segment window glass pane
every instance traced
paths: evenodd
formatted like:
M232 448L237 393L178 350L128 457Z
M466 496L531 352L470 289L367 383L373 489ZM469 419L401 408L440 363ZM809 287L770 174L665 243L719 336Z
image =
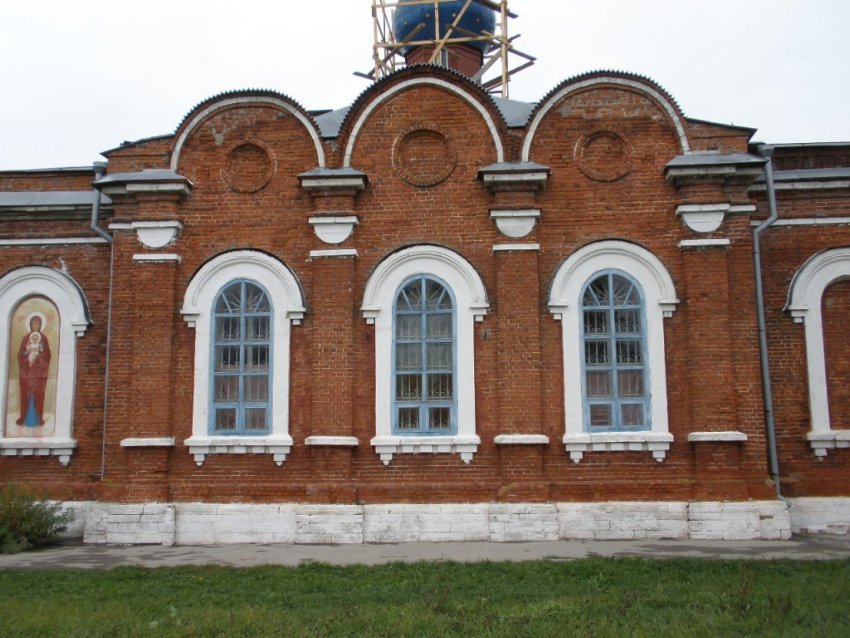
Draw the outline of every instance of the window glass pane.
M396 338L405 340L420 339L422 336L421 314L407 315L398 314L396 318Z
M397 344L396 349L396 370L422 370L422 345L419 343L412 344Z
M398 408L398 428L403 430L410 429L419 429L419 407L415 408Z
M430 311L437 310L451 309L451 303L449 295L443 286L432 280L426 280L426 309Z
M215 346L215 371L224 371L239 370L239 356L240 348L237 346Z
M219 402L233 402L238 400L239 376L216 376L214 379L214 401Z
M242 288L241 283L236 283L227 287L219 296L216 306L216 313L221 314L239 314L241 310L241 294Z
M266 426L266 408L245 408L245 430L260 431L265 430Z
M611 382L611 373L608 371L601 372L597 371L587 371L586 375L587 391L587 396L592 397L610 397L612 393Z
M623 427L634 427L643 425L643 404L625 404L621 406Z
M251 341L268 341L269 339L270 317L248 317L246 320L246 340Z
M428 399L433 400L450 400L453 396L453 378L452 374L427 374L428 382Z
M216 330L215 339L219 342L226 342L239 341L240 337L240 319L237 317L218 317L216 320Z
M587 341L585 344L585 363L588 365L607 365L610 363L609 356L609 345L608 341Z
M244 377L244 391L245 395L244 400L250 402L264 402L268 400L268 376L264 375L253 375Z
M422 293L422 280L417 280L408 284L403 290L405 296L410 310L420 310L423 302Z
M609 315L609 311L584 311L584 335L604 335L609 333L608 321Z
M613 290L613 303L620 306L637 305L641 303L635 286L630 280L620 275L612 274Z
M422 400L422 374L417 374L413 375L407 374L400 374L396 376L396 399L403 401L417 401Z
M426 345L427 351L427 366L429 370L440 369L450 369L453 367L452 344L451 342L448 343L429 343Z
M246 354L245 371L267 371L269 368L269 347L264 345L249 345L245 347Z
M232 431L236 429L236 408L217 408L215 411L215 429L218 431Z
M603 275L590 283L587 288L584 295L583 302L585 306L604 306L609 305L609 294L608 275Z
M595 404L590 406L590 425L593 427L603 427L612 425L611 419L612 413L610 404Z
M617 340L616 344L617 350L617 363L622 364L633 365L642 363L641 341L637 340Z
M643 370L618 371L618 388L620 396L629 397L640 397L644 396Z
M615 311L615 316L616 330L618 334L639 334L641 330L640 309L631 309L629 310L619 310Z
M250 283L245 283L245 312L251 313L270 312L270 308L268 299L262 289L255 285Z
M451 417L450 408L446 407L433 407L428 409L429 419L429 430L448 430L451 426Z
M426 316L427 332L428 339L448 338L452 338L453 318L452 314L446 313L444 314L434 314Z

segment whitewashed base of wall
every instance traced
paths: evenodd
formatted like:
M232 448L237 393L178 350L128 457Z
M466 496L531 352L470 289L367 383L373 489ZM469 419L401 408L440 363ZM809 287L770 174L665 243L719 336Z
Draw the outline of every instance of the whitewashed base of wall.
M189 503L120 504L91 502L71 502L64 504L77 515L65 536L81 538L88 544L216 545L221 544L339 544L474 541L507 542L574 540L788 540L792 533L829 534L850 534L850 498L802 498L791 500L791 509L779 501L715 502L636 502L509 504L505 503L455 504L323 505L295 504L261 505Z

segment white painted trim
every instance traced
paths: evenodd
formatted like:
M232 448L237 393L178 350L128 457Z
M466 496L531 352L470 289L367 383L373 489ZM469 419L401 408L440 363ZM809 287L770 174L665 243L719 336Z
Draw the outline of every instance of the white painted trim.
M59 455L63 465L67 465L71 452L65 452L73 441L73 423L76 383L76 338L83 336L90 324L87 303L79 286L71 277L60 271L42 266L27 266L11 271L0 279L0 383L0 439L7 448L13 441L23 441L29 450L37 448L42 444L52 449L61 449L51 454ZM35 295L46 297L56 306L60 317L58 350L54 344L54 356L58 356L58 369L56 387L56 407L54 436L46 439L14 438L4 439L8 397L9 363L8 353L17 346L9 344L10 334L9 326L12 314L21 301Z
M133 260L137 262L148 263L170 263L174 262L179 263L182 259L180 255L172 253L160 254L141 253L141 254L133 254Z
M243 250L221 254L203 265L190 281L185 294L181 313L189 326L195 328L194 387L192 437L185 443L197 449L191 451L200 465L207 454L234 451L238 454L240 447L264 448L282 462L288 452L277 448L293 445L288 431L291 323L300 323L305 311L301 288L295 276L285 264L267 254L254 251ZM269 295L273 314L273 368L271 395L271 436L209 437L210 349L213 305L218 294L228 283L239 279L250 280L263 287Z
M833 225L839 225L850 224L850 217L843 216L837 217L809 218L793 218L776 220L771 226L810 226ZM751 226L759 226L762 222L757 220L751 222Z
M548 445L550 441L549 437L545 435L525 434L503 434L495 436L494 441L495 445Z
M664 329L663 318L671 315L679 302L671 276L660 260L645 248L623 241L609 240L589 244L572 254L557 271L550 291L549 308L553 315L562 322L562 338L565 416L565 431L564 442L574 461L579 462L584 451L617 450L622 442L633 444L625 446L626 450L650 450L658 461L662 460L672 438L668 433L668 415ZM598 273L610 269L616 269L627 273L636 280L642 289L645 306L647 367L648 382L651 400L650 409L652 430L648 432L626 432L591 434L584 431L582 364L580 349L582 319L580 297L584 287L590 279Z
M674 106L669 100L653 88L639 81L610 76L601 76L570 84L562 89L550 98L544 106L540 108L530 126L522 147L522 161L526 162L530 161L530 150L539 125L552 108L568 95L586 88L602 84L612 84L627 87L648 95L661 106L671 120L677 132L680 145L683 153L689 153L690 149L685 127Z
M722 247L729 246L732 242L727 238L716 238L714 239L701 239L683 240L678 243L678 247L682 249L714 247Z
M305 439L305 445L316 447L358 447L359 441L356 437L346 436L310 436Z
M309 189L348 188L353 188L359 190L365 189L365 177L359 177L346 178L338 177L306 177L301 180L302 189Z
M56 437L56 438L35 439L29 438L0 438L0 456L19 456L23 457L36 456L57 456L60 463L63 467L68 465L71 457L77 446L77 440Z
M820 445L815 445L819 440L811 438L812 435L831 433L825 352L825 345L823 331L822 298L825 291L832 283L850 278L850 248L835 248L821 252L810 258L796 274L791 284L787 304L785 310L790 312L796 323L804 323L811 427L812 431L809 440L816 454L822 456L826 454L826 448Z
M175 447L175 437L151 437L147 438L139 437L132 438L121 439L120 446L126 448L145 448L168 447Z
M693 432L688 435L688 440L690 443L733 442L745 442L749 439L745 433L737 431L719 431L715 432Z
M167 221L139 221L126 223L122 222L110 223L109 230L135 231L138 241L147 248L154 249L159 249L168 245L174 241L178 233L183 227L182 221L174 220Z
M375 367L376 389L375 404L376 436L371 442L385 464L391 461L393 454L432 451L459 452L466 463L470 461L480 441L476 434L474 326L475 321L483 319L489 307L483 282L474 267L460 255L442 247L426 245L406 248L388 256L375 268L366 285L362 307L362 312L368 323L375 325ZM392 381L393 307L399 287L409 278L418 275L432 275L442 280L451 290L456 303L457 413L457 435L448 437L422 436L397 436L392 433Z
M731 205L729 209L729 214L749 214L757 212L757 205L752 205L747 204L745 205Z
M687 227L693 231L701 233L706 233L713 232L719 228L731 207L728 203L720 203L718 204L709 204L681 205L677 207L676 212L677 217L680 217Z
M275 464L281 466L290 452L294 441L288 434L279 432L278 424L273 422L274 432L271 436L217 436L195 435L184 441L185 445L189 447L189 453L193 456L197 466L203 466L206 456L220 454L268 454L273 455ZM288 404L287 397L283 397Z
M340 244L350 237L353 232L354 228L359 223L358 216L312 216L308 219L308 223L313 226L314 232L321 241L328 244Z
M356 249L337 249L335 250L331 249L329 250L312 250L309 254L311 258L323 258L346 257L357 257L358 253Z
M799 191L818 190L834 190L850 188L850 180L837 179L835 180L825 180L815 181L811 180L786 182L782 181L776 181L774 185L776 191L788 191L795 190ZM750 187L748 191L761 192L766 190L766 185L759 183Z
M293 115L307 130L315 146L319 167L325 168L325 156L323 146L317 130L307 117L291 104L278 98L267 96L246 96L226 99L214 102L195 115L183 130L176 142L173 153L170 168L177 173L181 153L187 139L195 129L210 116L218 111L241 105L248 105L259 104L277 107Z
M529 243L527 244L497 244L493 245L493 252L512 251L540 251L540 243Z
M524 210L491 210L490 215L491 219L495 221L498 229L504 235L514 239L518 239L527 236L533 229L541 215L540 209L526 209Z
M483 118L492 136L496 149L497 163L504 162L504 149L496 124L485 107L475 96L461 88L445 80L434 78L414 78L396 84L376 96L372 97L368 105L359 116L351 130L351 134L347 143L344 158L343 167L349 168L356 143L361 130L369 117L381 104L396 94L416 86L437 86L457 95L470 104Z
M66 238L35 238L13 239L0 239L0 246L31 246L54 245L77 245L100 244L106 244L110 243L106 239L99 237L68 237Z

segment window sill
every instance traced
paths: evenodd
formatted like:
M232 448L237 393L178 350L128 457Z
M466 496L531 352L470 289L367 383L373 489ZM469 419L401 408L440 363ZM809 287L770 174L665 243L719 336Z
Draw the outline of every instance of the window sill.
M612 452L627 451L650 451L657 462L662 462L665 458L674 437L668 433L650 432L616 432L569 434L564 435L563 440L566 450L574 463L579 463L586 452L608 451Z
M829 449L844 448L850 448L850 430L831 430L823 432L809 432L806 437L816 457L826 457Z
M693 444L704 443L731 442L738 443L746 442L749 439L745 433L737 431L717 431L713 432L693 432L688 435L688 441Z
M0 456L58 456L61 466L67 466L78 443L72 439L49 439L9 438L0 440Z
M384 465L388 465L395 454L442 453L458 453L465 464L469 464L477 450L481 439L475 435L439 436L399 436L389 435L374 437L371 442Z
M205 462L206 456L216 454L272 454L276 465L281 466L289 453L293 444L292 438L287 435L278 435L276 436L238 436L228 437L224 436L206 437L194 436L185 440L184 444L189 447L189 451L194 457L196 464L200 467Z

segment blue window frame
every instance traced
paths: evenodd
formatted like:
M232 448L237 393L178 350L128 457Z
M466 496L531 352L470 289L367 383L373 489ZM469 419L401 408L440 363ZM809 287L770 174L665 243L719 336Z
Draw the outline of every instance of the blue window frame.
M272 355L272 312L268 294L257 284L242 279L227 285L218 295L214 304L211 347L212 385L210 419L210 432L217 435L267 434L270 430Z
M393 318L393 431L398 434L455 434L457 430L456 418L457 406L455 389L456 369L456 317L453 296L447 285L430 276L418 275L403 283L396 296Z
M608 271L596 275L586 285L582 294L582 311L583 389L585 430L590 432L644 430L651 429L646 359L646 338L643 294L637 282L623 272Z

